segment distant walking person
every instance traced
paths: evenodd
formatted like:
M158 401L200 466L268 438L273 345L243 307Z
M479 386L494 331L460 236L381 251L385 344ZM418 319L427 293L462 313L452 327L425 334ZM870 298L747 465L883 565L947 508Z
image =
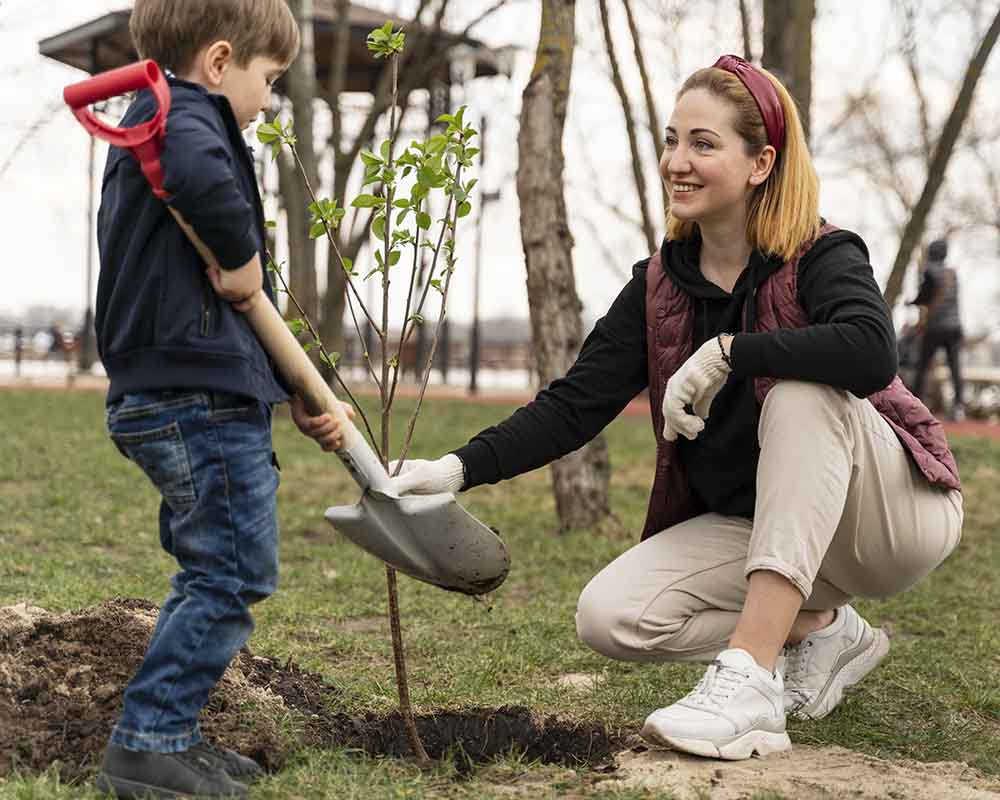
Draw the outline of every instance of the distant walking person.
M944 347L953 383L954 397L951 413L952 420L961 420L965 417L963 384L961 372L960 353L963 336L959 306L957 271L945 264L948 251L947 240L934 240L928 247L926 264L918 294L911 303L921 307L920 325L923 335L913 388L915 394L924 399L925 386L928 369L937 351Z

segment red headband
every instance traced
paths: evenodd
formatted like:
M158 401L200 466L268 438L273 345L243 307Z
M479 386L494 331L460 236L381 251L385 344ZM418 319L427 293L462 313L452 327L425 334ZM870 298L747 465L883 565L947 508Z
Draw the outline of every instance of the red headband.
M713 66L735 74L746 87L754 99L760 111L770 144L778 151L782 149L785 139L785 122L783 110L776 90L771 81L751 64L738 56L732 55L722 55Z

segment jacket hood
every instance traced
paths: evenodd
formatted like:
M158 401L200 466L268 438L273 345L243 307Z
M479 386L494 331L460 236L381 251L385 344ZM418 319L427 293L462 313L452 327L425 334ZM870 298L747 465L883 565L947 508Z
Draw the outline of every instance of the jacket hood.
M700 236L696 234L692 239L677 241L664 241L661 247L661 259L664 270L678 287L705 306L718 304L729 312L722 315L726 318L739 319L739 310L746 307L745 326L735 326L742 330L752 330L755 317L753 300L757 288L769 277L782 267L783 263L779 257L768 257L756 250L751 253L747 266L736 282L731 294L705 278L699 267L699 259L702 243Z

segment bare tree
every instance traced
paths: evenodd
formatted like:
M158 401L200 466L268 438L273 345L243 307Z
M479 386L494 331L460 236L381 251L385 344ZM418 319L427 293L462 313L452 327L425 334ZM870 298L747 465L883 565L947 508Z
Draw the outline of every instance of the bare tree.
M522 241L526 259L528 295L538 374L543 385L567 372L582 343L581 304L576 290L571 257L572 237L568 227L563 182L564 162L562 143L575 39L575 0L542 0L540 34L534 67L522 99L521 124L518 139L519 162L517 176ZM604 438L600 435L584 447L551 465L557 511L563 529L591 527L611 515L608 494L610 463Z
M612 81L622 107L630 153L632 169L640 211L643 233L645 237L648 251L653 252L656 248L656 238L649 209L643 165L640 156L635 124L630 100L621 75L609 21L607 0L599 0L599 7L605 46L610 66Z
M921 238L926 221L938 192L944 180L948 164L963 125L971 107L974 91L1000 33L1000 8L998 8L995 17L969 62L959 91L940 135L935 144L922 191L903 231L899 247L883 294L891 308L899 297L906 271L913 252Z
M764 13L762 65L779 77L797 103L804 130L808 141L810 130L812 42L812 25L815 14L815 0L763 0Z

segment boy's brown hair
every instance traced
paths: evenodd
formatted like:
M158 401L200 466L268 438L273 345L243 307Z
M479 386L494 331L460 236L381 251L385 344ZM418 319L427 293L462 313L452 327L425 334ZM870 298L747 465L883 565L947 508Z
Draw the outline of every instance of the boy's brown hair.
M234 62L245 68L254 57L268 57L288 66L296 57L300 43L299 28L285 0L136 0L129 23L130 33L140 58L153 58L160 66L181 75L190 69L198 52L207 45L220 40L228 40L233 46Z

